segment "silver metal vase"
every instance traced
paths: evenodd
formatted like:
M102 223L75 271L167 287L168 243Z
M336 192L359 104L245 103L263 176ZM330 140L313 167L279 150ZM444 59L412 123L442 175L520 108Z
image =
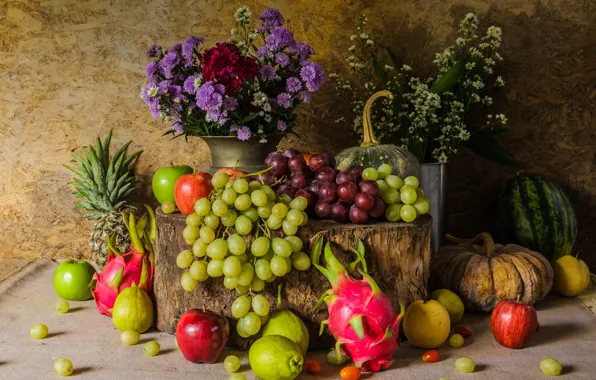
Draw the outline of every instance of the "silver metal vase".
M229 168L234 167L237 161L236 169L251 173L258 171L264 168L264 158L271 152L275 151L280 141L287 134L272 134L267 136L267 143L260 143L258 139L250 139L246 141L239 140L234 136L207 136L201 137L206 143L211 151L212 163L210 171L212 173L221 168Z
M446 228L446 203L447 181L447 163L423 163L421 166L421 177L420 186L424 191L430 203L430 210L429 214L432 216L431 247L433 253L437 252L444 243Z

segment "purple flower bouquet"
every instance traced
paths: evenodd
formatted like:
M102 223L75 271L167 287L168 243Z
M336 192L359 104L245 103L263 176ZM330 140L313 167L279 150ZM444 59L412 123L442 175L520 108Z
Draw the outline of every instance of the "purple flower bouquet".
M229 42L217 43L215 47L203 49L204 38L192 36L167 50L155 45L151 46L147 52L147 56L155 59L147 65L148 84L143 88L141 96L150 109L152 116L171 122L171 129L166 134L193 136L236 136L241 140L256 138L265 143L267 134L290 132L294 125L296 105L310 101L310 93L316 92L325 80L321 66L308 60L314 53L313 47L296 41L289 29L283 26L284 18L278 10L270 8L263 11L259 17L260 26L251 31L251 12L246 6L235 11L236 28L232 29L232 37Z

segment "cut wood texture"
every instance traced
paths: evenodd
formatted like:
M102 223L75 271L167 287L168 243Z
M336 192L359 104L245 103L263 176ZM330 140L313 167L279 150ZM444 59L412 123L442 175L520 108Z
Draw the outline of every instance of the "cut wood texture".
M355 255L348 250L356 246L360 238L366 247L366 259L370 273L387 293L398 311L400 299L407 305L415 300L426 297L431 254L430 243L431 219L426 216L412 223L381 223L365 225L340 224L329 221L311 221L298 232L305 243L304 251L309 253L308 246L320 236L324 236L335 243L334 250L339 260L345 264L355 260ZM237 292L223 287L222 278L210 279L199 284L193 292L185 292L180 285L180 278L183 271L176 264L176 256L181 250L191 248L183 241L182 232L185 226L185 216L180 214L165 215L158 208L157 215L158 228L154 282L154 294L157 311L157 329L174 334L179 315L192 308L210 310L228 316L232 326L229 346L246 349L252 341L238 337L235 329L236 321L231 315L231 304L238 296ZM326 311L312 312L313 307L323 292L330 288L328 280L313 267L307 271L301 272L294 270L282 279L270 283L261 294L265 295L272 306L276 304L277 286L283 280L282 297L286 307L294 312L304 320L311 335L310 348L321 348L330 347L335 343L328 333L318 336L320 322L328 317Z

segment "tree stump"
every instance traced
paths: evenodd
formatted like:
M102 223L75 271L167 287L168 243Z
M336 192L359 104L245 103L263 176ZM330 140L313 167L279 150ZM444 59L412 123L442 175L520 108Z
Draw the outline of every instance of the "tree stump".
M308 254L310 245L320 236L324 236L334 242L334 253L344 265L354 260L355 256L349 249L356 246L360 238L367 249L365 255L369 272L387 293L398 311L400 299L406 306L415 300L426 297L431 253L430 246L431 220L429 216L424 216L412 223L379 223L363 225L339 224L332 221L312 220L298 232L304 243L303 251ZM180 278L183 271L176 264L176 256L182 250L190 248L181 236L185 225L185 216L180 214L165 215L158 208L157 215L157 239L155 251L154 295L157 312L157 329L174 334L177 322L181 314L192 308L210 310L227 316L231 325L230 346L245 349L259 336L244 339L238 336L235 329L236 321L231 314L231 304L238 296L237 292L223 287L222 278L210 279L199 284L193 292L185 292L180 285ZM313 314L312 309L323 292L331 287L328 281L313 265L308 271L302 272L294 270L289 274L271 283L261 292L272 305L271 312L275 311L278 283L283 282L282 297L286 307L302 318L310 333L310 349L333 347L334 341L328 332L319 337L320 322L328 317L325 308Z

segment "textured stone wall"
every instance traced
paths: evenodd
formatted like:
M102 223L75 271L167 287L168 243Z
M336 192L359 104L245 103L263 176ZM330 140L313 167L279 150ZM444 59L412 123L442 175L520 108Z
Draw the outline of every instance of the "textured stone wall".
M505 64L500 68L509 85L495 98L499 108L508 115L515 130L503 139L530 172L544 173L566 185L576 206L580 223L579 247L596 269L596 199L594 98L596 94L596 2L579 0L538 1L530 0L471 1L291 0L272 1L184 0L3 0L0 9L0 257L45 257L89 255L86 241L92 225L82 219L66 184L71 175L61 166L70 160L69 154L114 127L116 143L134 139L134 148L144 150L138 169L145 184L153 170L170 162L193 162L201 169L209 167L210 154L200 138L170 140L161 136L168 126L152 119L137 93L144 82L145 50L152 42L169 46L191 34L206 35L211 42L228 38L234 10L245 3L258 13L264 6L281 8L297 38L315 46L318 60L328 72L342 70L348 39L361 13L367 14L378 38L391 45L401 61L424 73L433 55L454 39L454 26L468 11L476 12L484 25L494 24L503 27ZM489 225L488 200L495 196L501 181L514 175L514 171L464 152L450 164L449 231L462 236L472 235ZM338 150L353 143L348 137L337 139L342 127L335 125L333 109L342 101L329 89L315 96L313 106L301 110L299 138L291 137L282 143L312 150ZM148 195L149 189L144 184L139 192Z

